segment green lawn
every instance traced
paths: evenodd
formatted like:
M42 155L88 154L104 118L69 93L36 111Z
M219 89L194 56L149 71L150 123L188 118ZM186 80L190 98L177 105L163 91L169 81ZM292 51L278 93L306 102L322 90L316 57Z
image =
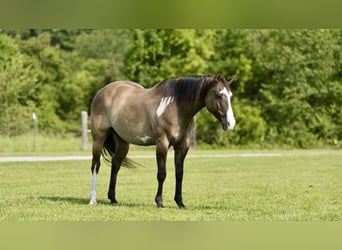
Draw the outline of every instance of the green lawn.
M175 182L174 177L173 158L168 159L168 174L164 188L164 209L157 209L154 203L154 198L157 186L155 158L135 159L144 166L136 169L121 169L118 177L117 196L120 206L109 206L107 195L110 168L103 163L99 174L97 187L98 205L89 207L88 200L91 182L90 161L21 162L16 163L0 163L0 221L113 221L120 220L147 221L154 220L237 221L270 221L307 220L342 221L342 151L293 151L292 155L269 157L210 157L209 154L230 153L229 151L193 151L186 160L183 187L183 200L189 209L179 210L173 200ZM206 156L197 159L196 155L202 156ZM170 149L169 156L173 155Z

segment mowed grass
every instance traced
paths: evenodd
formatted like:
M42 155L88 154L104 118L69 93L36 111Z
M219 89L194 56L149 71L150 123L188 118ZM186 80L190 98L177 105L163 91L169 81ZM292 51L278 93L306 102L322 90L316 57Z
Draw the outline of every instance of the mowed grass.
M289 221L310 221L315 220L342 221L342 151L330 151L296 152L292 155L276 156L240 157L236 156L224 157L209 157L217 151L205 151L205 157L201 151L191 152L190 157L186 159L183 186L183 199L187 207L186 211L179 209L173 200L175 183L173 161L170 157L167 166L168 174L164 187L164 209L155 208L154 197L157 189L156 170L156 161L152 158L134 159L144 166L136 169L121 169L118 177L117 192L118 206L111 206L107 197L110 169L107 165L102 164L98 178L97 187L98 203L95 207L88 205L91 180L90 161L21 162L0 163L0 221L166 221ZM170 149L169 156L173 155Z

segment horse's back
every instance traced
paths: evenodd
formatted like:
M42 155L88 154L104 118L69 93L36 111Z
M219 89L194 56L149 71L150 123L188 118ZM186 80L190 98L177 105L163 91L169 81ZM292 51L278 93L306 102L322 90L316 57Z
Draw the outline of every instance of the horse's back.
M116 81L108 84L98 91L94 98L92 102L92 113L98 113L102 111L110 106L112 101L115 99L115 95L119 92L124 93L124 92L128 93L135 90L135 92L138 88L140 90L144 90L143 86L142 86L137 83L129 81Z

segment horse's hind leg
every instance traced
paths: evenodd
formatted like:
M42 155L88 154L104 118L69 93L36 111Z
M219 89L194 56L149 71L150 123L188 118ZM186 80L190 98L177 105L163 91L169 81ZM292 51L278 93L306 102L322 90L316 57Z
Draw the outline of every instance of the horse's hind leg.
M101 134L103 135L97 135L93 134L93 139L92 154L93 154L91 167L92 177L92 185L90 193L90 200L89 204L94 205L97 203L96 198L96 180L100 167L100 161L102 149L104 142L106 133Z
M109 187L108 194L108 199L110 199L112 205L117 205L118 203L116 199L116 193L115 191L116 187L116 183L118 172L120 168L122 162L125 158L128 152L129 148L129 144L125 141L121 139L118 135L115 135L115 141L116 145L115 154L113 158L112 159L111 174Z

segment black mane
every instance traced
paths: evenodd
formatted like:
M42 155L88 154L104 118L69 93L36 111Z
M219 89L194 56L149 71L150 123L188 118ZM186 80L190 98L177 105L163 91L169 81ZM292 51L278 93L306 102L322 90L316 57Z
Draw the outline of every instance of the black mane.
M160 95L164 97L173 96L176 103L193 102L203 98L209 87L212 82L216 81L213 76L187 76L174 79L166 79L157 84L155 88Z

